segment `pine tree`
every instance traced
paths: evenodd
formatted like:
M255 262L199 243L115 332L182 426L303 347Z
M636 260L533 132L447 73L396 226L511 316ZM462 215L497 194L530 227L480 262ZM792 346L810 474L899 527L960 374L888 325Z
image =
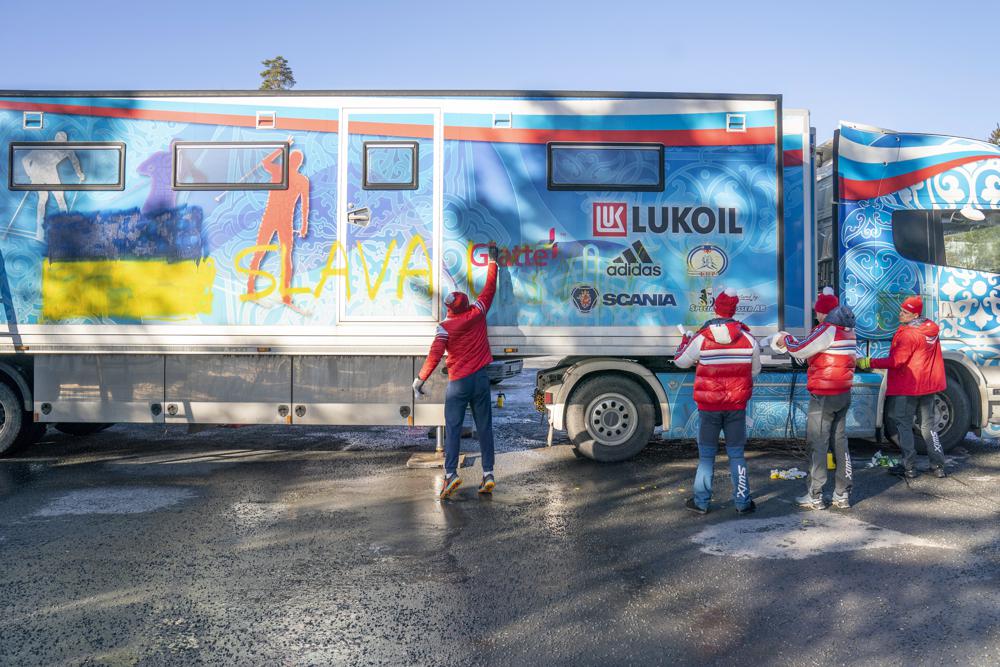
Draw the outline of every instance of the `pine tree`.
M292 70L284 57L279 55L274 58L262 60L262 63L266 69L260 72L261 80L260 90L286 90L292 88L296 83Z
M992 131L988 137L987 141L993 144L1000 145L1000 124L998 124Z

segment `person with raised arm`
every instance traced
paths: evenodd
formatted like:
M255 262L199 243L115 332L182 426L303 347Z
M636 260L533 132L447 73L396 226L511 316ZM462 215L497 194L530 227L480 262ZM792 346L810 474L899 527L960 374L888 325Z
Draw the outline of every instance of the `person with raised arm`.
M488 253L488 267L486 284L477 301L470 305L468 296L462 292L452 292L445 299L447 317L439 325L427 358L413 384L413 389L418 399L424 395L423 386L438 365L443 355L447 352L446 366L449 378L445 400L445 477L438 497L443 500L448 498L462 483L457 471L463 422L467 407L471 406L480 444L483 477L479 489L480 494L491 494L495 486L494 470L494 446L490 386L487 367L493 360L490 349L486 319L496 292L498 272L498 248L491 244Z

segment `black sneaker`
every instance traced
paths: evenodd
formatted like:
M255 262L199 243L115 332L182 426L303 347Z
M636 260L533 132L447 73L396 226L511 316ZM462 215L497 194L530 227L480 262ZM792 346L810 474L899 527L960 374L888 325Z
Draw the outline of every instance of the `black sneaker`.
M703 515L708 513L709 509L700 507L696 504L693 498L688 498L685 502L685 508L689 510Z
M741 515L755 512L756 506L752 499L747 506L743 508L736 507L737 513Z
M483 476L483 478L478 490L478 494L492 494L495 485L494 475L490 473Z
M907 478L908 479L914 479L919 477L920 473L914 469L907 469L901 465L888 467L888 472L893 475Z
M444 500L451 496L452 493L463 483L457 474L446 475L446 476L443 482L441 490L439 494L439 499Z
M943 467L938 467L933 469L933 473L936 478L947 478L947 473Z

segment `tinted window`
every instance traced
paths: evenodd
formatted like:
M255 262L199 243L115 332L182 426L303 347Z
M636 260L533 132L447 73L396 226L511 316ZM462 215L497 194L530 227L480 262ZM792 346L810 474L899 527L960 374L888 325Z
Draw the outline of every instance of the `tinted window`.
M180 190L240 190L285 189L287 185L288 163L288 143L241 142L223 143L174 142L173 172L174 188Z
M10 144L9 165L9 188L15 190L120 190L124 188L124 163L125 145L121 143L69 142L14 142Z
M591 144L549 143L548 148L548 187L554 190L646 191L662 191L664 184L663 146L659 144Z
M386 189L401 190L418 188L418 142L364 142L364 163L363 167L364 179L363 188L370 190Z
M892 219L893 238L896 249L905 258L925 263L1000 274L1000 211L983 210L984 219L979 221L969 219L958 209L927 210L907 210L894 212Z

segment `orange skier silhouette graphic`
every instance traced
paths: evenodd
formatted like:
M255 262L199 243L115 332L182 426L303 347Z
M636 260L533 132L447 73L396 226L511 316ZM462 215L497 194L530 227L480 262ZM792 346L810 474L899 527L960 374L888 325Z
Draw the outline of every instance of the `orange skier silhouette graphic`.
M296 150L289 153L288 190L270 190L256 240L258 246L268 245L276 233L278 237L282 263L281 278L282 287L281 291L283 303L292 307L292 298L289 289L291 285L294 271L292 258L294 222L294 215L297 203L301 200L301 226L299 230L299 236L304 239L308 231L309 197L310 182L308 178L299 172L304 158L302 151ZM265 158L261 163L271 177L270 182L280 182L282 169L281 164L274 161L283 153L280 148ZM251 273L248 279L247 291L248 297L255 294L255 272L259 269L267 250L256 251L250 264ZM289 144L293 143L290 136Z

